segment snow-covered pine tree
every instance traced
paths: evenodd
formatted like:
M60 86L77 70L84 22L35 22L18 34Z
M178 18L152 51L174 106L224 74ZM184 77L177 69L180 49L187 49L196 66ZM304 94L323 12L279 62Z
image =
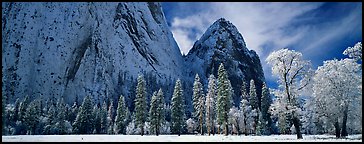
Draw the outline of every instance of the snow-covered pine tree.
M166 112L164 111L166 111L164 106L165 106L164 94L161 88L158 91L157 95L159 103L157 110L158 114L157 121L158 119L157 123L158 129L157 127L158 132L157 135L163 130L163 126L166 122L165 118L166 116L165 117Z
M146 107L147 109L146 100L146 86L145 81L143 75L139 75L137 79L137 86L136 90L135 107L135 125L141 129L141 134L143 137L144 133L144 125L147 119L147 114Z
M66 122L66 107L64 101L64 99L62 98L57 102L57 106L58 112L56 119L57 118L56 122L57 120L56 126L55 126L58 131L57 134L65 134L67 133Z
M36 127L39 121L39 119L38 119L40 115L39 116L38 110L39 112L39 108L36 102L37 101L32 101L26 109L26 113L24 115L24 121L27 128L27 134L32 135L34 134L35 130Z
M149 117L150 125L152 133L156 134L157 136L158 134L158 112L157 110L159 103L157 95L157 92L155 91L152 96L150 104Z
M272 132L272 121L270 113L268 112L269 110L270 105L272 104L272 100L270 96L269 90L265 82L263 82L262 88L261 105L261 111L264 124L263 130L262 134L265 135L270 135Z
M256 129L256 135L257 135L259 136L263 134L265 126L266 128L267 126L265 124L265 120L264 122L263 117L261 112L258 108L257 110L259 111L257 113L258 117L257 115L258 119Z
M163 123L165 123L165 119L164 104L164 98L162 89L159 89L158 93L156 92L154 92L152 97L150 111L149 110L150 126L151 132L157 135L157 137L160 133L161 128Z
M200 81L199 75L197 74L196 73L193 87L193 106L194 110L193 115L192 115L195 120L199 122L198 129L198 130L202 135L203 133L203 128L202 123L203 125L203 118L202 120L204 113L204 106L200 106L203 105L200 103L205 101L201 101L201 98L203 98L203 86Z
M101 125L100 110L100 109L96 104L93 108L93 114L94 118L93 125L93 134L98 134L100 133Z
M77 106L76 102L74 102L71 108L71 109L68 119L69 122L72 123L74 122L78 113L78 104Z
M242 120L240 125L242 126L242 132L246 135L248 135L248 128L247 124L248 114L250 113L251 107L249 102L248 101L247 85L245 81L243 79L242 83L241 92L241 101L239 106L240 108Z
M215 99L217 94L216 91L217 89L216 84L216 80L213 74L212 73L209 77L208 82L208 91L207 93L205 105L206 105L206 115L205 113L206 119L206 123L207 131L208 135L210 135L212 131L212 134L215 134L214 128L215 112Z
M107 127L108 129L107 124L107 105L105 101L104 100L101 108L100 111L100 133L102 134L106 134L107 132Z
M92 123L93 119L92 110L92 103L91 98L90 96L86 96L84 99L82 104L79 110L78 114L74 123L73 124L73 131L74 131L78 134L91 134L93 131L93 127Z
M107 120L107 133L109 134L113 134L114 119L113 121L114 109L113 102L111 99L110 104L108 109Z
M179 137L181 133L185 124L185 111L184 109L185 105L183 97L183 92L181 82L179 78L176 82L171 102L171 124L172 122L171 130L173 134L178 134Z
M223 63L221 63L218 70L218 81L217 88L218 86L217 97L217 118L219 125L225 126L224 127L225 136L226 135L228 135L228 113L232 105L231 103L232 99L231 97L232 91L231 84L228 78L228 75L223 65ZM218 131L219 133L219 128Z
M250 101L249 99L250 104L252 107L252 109L258 109L259 107L258 102L258 98L257 96L255 83L253 79L251 79L250 84L250 90L249 95Z
M125 134L127 123L129 115L129 111L127 105L126 107L124 96L122 95L120 95L118 103L116 119L115 117L116 132L114 133L119 134Z

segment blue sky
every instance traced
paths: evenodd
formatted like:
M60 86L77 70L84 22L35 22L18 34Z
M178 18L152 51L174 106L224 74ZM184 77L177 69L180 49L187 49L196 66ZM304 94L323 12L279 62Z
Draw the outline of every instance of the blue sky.
M270 66L266 64L265 59L272 51L284 48L292 49L301 52L305 60L310 60L314 69L323 64L323 61L336 58L339 59L347 57L341 53L347 48L354 46L357 42L362 41L362 2L262 2L163 2L162 7L169 26L181 50L181 53L187 54L192 47L194 42L199 39L208 27L217 19L223 17L233 23L238 29L244 38L248 48L256 51L260 58L263 68L268 86L272 88L277 88L276 77L272 76Z

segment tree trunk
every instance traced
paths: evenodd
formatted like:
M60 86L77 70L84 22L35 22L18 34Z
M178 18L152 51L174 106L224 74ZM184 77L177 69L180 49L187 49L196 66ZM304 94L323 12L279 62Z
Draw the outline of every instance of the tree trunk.
M229 123L225 122L225 136L228 136L228 124Z
M248 134L247 129L247 125L245 117L246 118L245 116L244 121L244 132L246 137Z
M345 106L343 118L341 133L341 137L345 137L349 135L348 134L346 128L347 121L348 109L348 104L345 105Z
M293 120L293 124L294 124L297 135L297 139L303 139L300 129L300 121L298 117L294 116Z
M340 130L339 123L336 119L336 122L334 124L336 136L336 138L340 138Z
M142 126L141 129L141 136L145 135L144 134L144 126Z

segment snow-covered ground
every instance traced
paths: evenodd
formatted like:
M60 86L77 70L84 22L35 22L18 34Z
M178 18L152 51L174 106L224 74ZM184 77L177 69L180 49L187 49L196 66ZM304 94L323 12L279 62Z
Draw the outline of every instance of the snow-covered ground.
M189 135L183 135L179 136L175 135L162 135L158 136L148 135L143 136L137 135L28 135L6 136L2 136L2 142L145 142L207 142L266 142L264 141L271 142L269 141L276 142L313 142L318 141L341 142L362 142L362 134L357 135L351 135L344 139L336 139L334 135L303 135L303 139L297 140L295 135L282 135L260 136L241 136L231 135L227 136L219 135L211 136Z

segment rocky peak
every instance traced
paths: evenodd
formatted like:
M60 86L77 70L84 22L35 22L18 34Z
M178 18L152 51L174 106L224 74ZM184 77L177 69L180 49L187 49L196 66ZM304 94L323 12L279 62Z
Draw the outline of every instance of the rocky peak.
M198 41L196 41L193 47L185 58L185 62L193 66L189 71L187 77L193 77L197 72L201 78L204 82L205 86L207 85L207 80L210 74L214 74L216 78L217 74L218 66L223 63L228 72L229 78L232 83L234 91L234 95L233 98L236 103L237 104L240 99L241 84L244 79L248 84L251 79L255 79L256 86L258 89L258 95L260 95L260 91L261 85L264 80L264 75L258 55L252 50L248 50L248 49L242 36L239 32L237 28L230 22L224 18L220 18L211 25L202 36Z

